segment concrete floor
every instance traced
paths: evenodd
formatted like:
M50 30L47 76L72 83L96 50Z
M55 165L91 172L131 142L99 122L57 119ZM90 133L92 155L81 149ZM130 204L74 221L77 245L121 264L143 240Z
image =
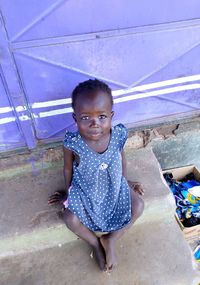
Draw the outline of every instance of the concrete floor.
M143 149L135 151L128 150L126 154L128 162L128 174L131 180L141 181L146 191L144 196L145 204L145 210L143 215L129 231L118 241L117 248L119 266L111 273L100 272L91 256L91 249L82 241L77 239L63 224L56 214L60 209L47 206L48 195L63 187L63 182L61 165L62 165L60 149L54 154L50 155L46 153L42 158L35 159L35 164L30 167L30 159L29 155L14 159L1 161L2 170L0 180L1 197L0 202L1 213L0 222L0 285L69 285L73 284L104 285L177 285L200 284L200 274L194 267L191 252L174 217L175 206L173 198L163 180L160 167L151 149Z

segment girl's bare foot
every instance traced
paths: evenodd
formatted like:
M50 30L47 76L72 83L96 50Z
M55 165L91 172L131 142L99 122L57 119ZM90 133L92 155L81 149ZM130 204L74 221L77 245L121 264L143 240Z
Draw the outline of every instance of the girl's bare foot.
M105 257L104 250L100 242L99 243L97 246L93 247L94 257L95 257L100 269L100 270L105 271L106 269L106 262Z
M107 268L110 272L113 268L115 268L117 264L117 260L116 255L115 248L113 240L106 235L105 235L100 238L100 241L105 251L106 257L106 262Z

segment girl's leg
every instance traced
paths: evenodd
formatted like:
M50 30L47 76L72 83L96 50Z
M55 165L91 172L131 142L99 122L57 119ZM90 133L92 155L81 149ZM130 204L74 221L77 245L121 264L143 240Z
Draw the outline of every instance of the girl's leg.
M97 262L101 270L105 270L106 269L105 264L105 260L104 251L101 244L99 239L96 236L96 235L83 225L75 215L67 209L66 209L63 215L64 221L69 229L79 237L83 240L87 242L93 249Z
M141 215L144 209L144 203L137 193L132 190L131 189L131 193L132 213L132 217L131 224L119 230L106 235L103 235L100 239L102 245L104 249L106 254L106 259L107 267L110 271L111 270L116 266L117 262L115 250L115 244L118 239L124 234Z

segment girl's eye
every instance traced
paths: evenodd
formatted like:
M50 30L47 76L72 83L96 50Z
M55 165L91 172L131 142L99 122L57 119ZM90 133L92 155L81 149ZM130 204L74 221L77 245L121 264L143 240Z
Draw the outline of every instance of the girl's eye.
M89 120L89 116L84 116L80 118L82 119L80 120Z
M101 115L100 114L99 119L106 119L108 117L105 115Z

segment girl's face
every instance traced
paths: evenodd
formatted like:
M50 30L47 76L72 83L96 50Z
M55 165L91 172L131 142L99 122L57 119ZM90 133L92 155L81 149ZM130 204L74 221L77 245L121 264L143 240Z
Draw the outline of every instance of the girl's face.
M80 95L76 102L73 116L77 124L79 132L80 132L81 136L87 140L92 141L98 141L110 134L111 126L112 119L113 115L112 107L109 96L108 94L101 91L92 91L86 95Z

